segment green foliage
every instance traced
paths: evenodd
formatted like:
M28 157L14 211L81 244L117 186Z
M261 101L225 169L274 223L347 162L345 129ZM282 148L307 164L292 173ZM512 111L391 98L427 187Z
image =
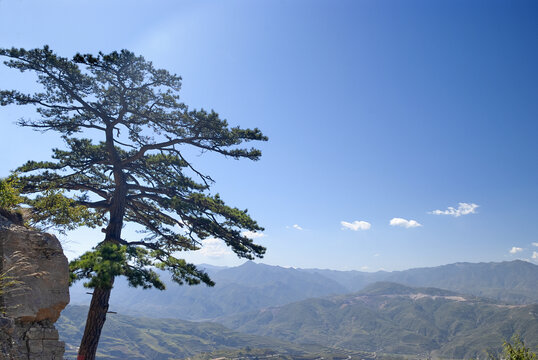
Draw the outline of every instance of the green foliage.
M31 207L30 218L30 225L37 228L44 230L51 227L63 233L68 230L73 230L82 226L87 226L93 228L102 225L104 220L103 214L92 210L83 205L79 205L76 199L70 198L64 192L57 190L47 190L33 198L25 198L24 202Z
M0 178L0 208L11 210L16 208L22 201L19 191L17 188L18 180L14 174L6 178Z
M141 247L114 244L114 243L100 243L94 250L85 253L78 258L70 262L70 276L71 283L85 279L84 287L111 287L110 279L122 275L126 277L130 286L147 288L154 287L160 290L165 290L165 284L161 281L159 276L152 268L165 268L174 260L172 275L175 281L181 283L186 280L191 285L199 283L201 278L208 283L212 283L207 274L201 272L195 267L180 259L166 259L167 264L153 260L159 256Z
M15 173L8 177L0 179L0 208L8 211L15 212L24 213L26 225L30 227L42 230L53 228L61 233L82 226L94 227L102 225L103 221L103 214L93 211L85 206L78 204L76 200L66 196L66 192L58 190L48 189L31 197L21 195L26 178L21 178Z
M90 279L84 285L87 287L93 287L98 286L108 288L112 287L111 279L115 276L121 275L126 265L127 267L126 246L108 243L103 243L91 251L85 253L77 259L70 263L71 277L70 276L71 283L80 279Z
M536 353L532 352L530 348L526 347L525 344L518 334L515 334L510 341L505 341L503 344L503 352L501 356L489 355L489 359L494 360L502 359L505 360L536 360L538 357Z

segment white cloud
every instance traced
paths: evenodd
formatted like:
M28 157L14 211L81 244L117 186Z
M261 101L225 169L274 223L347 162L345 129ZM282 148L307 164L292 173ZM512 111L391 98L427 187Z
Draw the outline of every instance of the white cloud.
M361 270L367 270L370 268L367 266L363 266L362 265Z
M511 254L515 254L519 252L523 251L523 249L519 247L511 247L513 248L509 251Z
M355 221L351 223L345 221L341 221L341 225L344 227L341 229L349 229L354 231L363 230L367 230L371 228L371 224L365 221Z
M241 234L244 236L248 238L253 239L257 238L266 237L267 235L262 232L246 231L242 232Z
M297 224L293 224L295 225L291 226L295 229L299 230L303 230L303 228Z
M448 207L447 210L436 210L429 212L430 214L439 215L450 215L454 217L458 217L464 215L477 213L476 212L475 210L479 207L479 205L472 203L459 203L457 208L452 207Z
M421 227L422 225L415 220L408 220L401 218L394 218L390 220L390 225L393 226L399 226L407 228Z
M532 245L538 247L538 242L533 242Z
M532 259L538 259L538 252L534 251L533 252Z
M200 255L212 258L219 258L227 255L234 254L226 245L222 240L213 238L209 238L201 241L203 247L198 251Z

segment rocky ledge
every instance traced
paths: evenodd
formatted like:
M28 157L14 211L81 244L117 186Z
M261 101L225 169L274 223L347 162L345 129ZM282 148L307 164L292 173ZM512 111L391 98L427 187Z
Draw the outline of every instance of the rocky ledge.
M69 301L69 278L68 261L57 238L53 235L31 230L16 224L0 214L0 273L4 274L3 287L0 283L0 359L12 360L63 359L65 344L59 340L54 324Z

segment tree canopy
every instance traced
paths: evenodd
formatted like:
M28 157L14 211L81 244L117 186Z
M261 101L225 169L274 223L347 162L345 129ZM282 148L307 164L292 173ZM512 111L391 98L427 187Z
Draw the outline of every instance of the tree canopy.
M21 119L19 125L43 132L57 131L65 142L65 149L53 149L51 161L29 161L16 170L16 186L20 202L31 208L32 218L38 223L70 229L78 226L103 227L104 239L98 246L70 263L72 281L84 279L88 288L111 289L115 276L126 276L132 286L165 288L155 268L171 271L173 281L181 284L213 283L207 274L178 257L181 251L199 249L203 240L210 237L223 240L239 257L250 259L263 256L265 248L254 243L244 232L264 230L243 210L229 206L216 194L211 193L212 178L195 167L185 154L185 149L192 148L205 152L212 152L236 159L258 160L261 155L260 149L241 147L244 142L268 140L260 130L232 127L214 111L191 109L180 101L181 78L162 69L156 69L151 62L126 50L99 55L77 54L71 59L60 57L46 46L41 49L0 49L0 56L7 57L6 66L24 72L34 72L42 89L38 92L28 94L15 90L0 90L0 105L34 105L39 116L35 119ZM122 238L122 229L126 223L136 224L143 229L140 238L130 239Z

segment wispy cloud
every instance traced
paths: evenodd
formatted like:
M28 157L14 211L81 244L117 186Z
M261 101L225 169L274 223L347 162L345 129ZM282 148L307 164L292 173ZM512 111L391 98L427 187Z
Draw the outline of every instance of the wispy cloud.
M291 226L286 225L286 229L292 229L292 228L300 231L304 230L300 225L296 224L295 224Z
M421 227L422 225L415 220L408 220L401 218L394 218L390 220L390 225L393 226L398 226L402 227L409 228Z
M538 242L533 242L532 245L538 247Z
M341 221L341 225L344 227L341 229L349 229L354 231L363 230L367 230L371 228L371 224L369 222L363 221L353 221L352 223L344 221Z
M210 238L208 239L202 240L202 248L198 251L201 255L212 258L219 258L228 255L232 254L232 252L221 239Z
M458 217L463 215L472 214L476 213L476 209L480 206L479 205L472 203L459 203L457 208L451 207L449 207L445 210L434 210L428 213L438 215L449 215L454 217Z
M267 235L262 232L246 231L242 232L241 234L244 236L248 238L253 239L257 238L266 237Z
M538 259L538 252L537 251L533 251L532 259Z
M516 253L524 251L523 250L523 249L519 247L515 247L515 246L511 248L509 252L512 254L516 254Z

